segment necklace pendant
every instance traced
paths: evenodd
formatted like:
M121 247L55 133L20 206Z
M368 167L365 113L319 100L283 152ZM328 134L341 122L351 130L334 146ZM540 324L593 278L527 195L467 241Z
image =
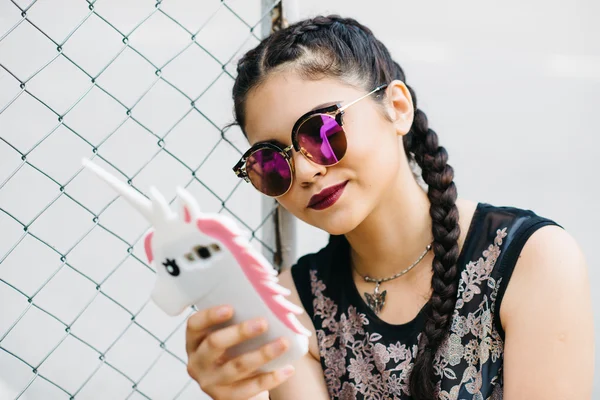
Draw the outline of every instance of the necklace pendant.
M374 291L372 295L368 293L364 292L365 298L366 296L368 306L373 310L375 314L379 314L385 304L385 299L387 291L385 290L379 294L380 280L376 284Z

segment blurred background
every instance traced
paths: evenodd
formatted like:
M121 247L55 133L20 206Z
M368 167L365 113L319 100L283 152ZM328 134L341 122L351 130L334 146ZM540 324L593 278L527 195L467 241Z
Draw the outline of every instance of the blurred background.
M149 225L95 176L80 168L81 157L89 157L145 194L152 184L172 200L176 185L186 186L198 199L204 210L225 213L237 220L258 250L273 255L273 203L265 202L250 185L239 182L230 169L248 145L237 127L223 128L233 120L231 94L237 59L267 32L280 5L278 0L95 0L0 0L0 398L44 399L190 399L205 398L185 371L184 330L187 313L171 319L147 300L154 281L152 268L146 263L139 240ZM578 240L588 259L593 289L600 279L593 250L600 217L593 210L597 187L594 151L598 145L600 94L600 3L591 0L484 3L475 1L438 2L302 0L294 2L294 18L333 13L356 18L373 30L403 68L424 112L450 154L449 163L454 167L459 195L477 201L528 208L563 225ZM325 246L327 234L299 222L287 226L293 258ZM600 296L594 294L595 307L600 306ZM600 398L597 373L595 396Z

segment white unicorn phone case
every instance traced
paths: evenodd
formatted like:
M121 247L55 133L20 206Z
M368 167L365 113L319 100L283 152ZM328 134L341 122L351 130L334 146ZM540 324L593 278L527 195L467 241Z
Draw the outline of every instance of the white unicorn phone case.
M178 186L177 193L181 204L180 213L175 213L154 186L150 190L151 201L89 160L84 159L83 164L109 184L142 214L152 225L152 229L145 235L144 246L148 260L156 272L156 283L151 295L153 302L167 314L174 317L193 304L200 310L228 303L234 310L233 318L215 328L220 328L258 317L264 317L269 324L266 332L229 349L228 356L235 356L255 349L280 337L286 337L290 345L288 350L280 356L264 365L259 371L268 372L292 363L307 353L309 333L294 316L301 314L304 310L285 299L291 292L278 284L277 272L265 258L249 244L232 219L223 215L202 213L197 203L191 194Z

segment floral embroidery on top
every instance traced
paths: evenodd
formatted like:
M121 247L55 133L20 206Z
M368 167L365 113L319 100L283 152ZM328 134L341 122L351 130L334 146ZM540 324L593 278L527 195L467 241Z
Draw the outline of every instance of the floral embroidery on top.
M410 343L388 342L378 333L369 331L369 319L351 304L345 312L338 312L338 305L324 294L327 286L317 277L317 270L311 268L310 275L316 333L325 379L331 398L346 400L364 399L377 400L402 400L410 396L409 376L418 347L419 335ZM462 271L459 282L456 305L452 318L450 331L434 356L434 372L439 377L436 394L442 400L474 399L484 400L483 388L486 395L486 400L502 400L502 365L503 341L493 323L495 302L501 281L492 277L492 271L501 252L501 246L507 234L507 228L497 230L494 241L477 261L469 262Z

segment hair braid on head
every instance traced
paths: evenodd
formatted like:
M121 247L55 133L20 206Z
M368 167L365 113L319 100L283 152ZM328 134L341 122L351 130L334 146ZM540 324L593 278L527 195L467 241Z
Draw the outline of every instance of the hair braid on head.
M289 61L295 60L302 55L303 49L297 45L302 44L301 38L309 32L313 32L327 26L331 25L331 21L325 17L315 18L316 19L303 20L288 27L287 29L278 31L269 37L268 46L267 50L263 54L263 58L261 62L264 71Z
M305 51L304 44L305 46L307 37L312 33L325 29L331 29L338 25L344 25L346 28L353 27L370 33L370 30L353 19L342 18L336 15L318 16L314 18L300 21L291 25L286 29L275 32L268 38L263 56L260 63L264 72L287 61L292 61L298 59ZM337 33L343 34L342 31Z
M429 302L430 312L427 318L410 380L410 392L415 399L433 399L436 391L433 364L435 354L445 338L450 327L451 319L455 306L458 287L458 268L457 263L459 255L458 240L460 233L458 209L455 204L457 196L453 168L447 163L448 153L438 142L438 136L428 125L428 121L424 112L417 108L416 96L413 96L415 110L413 126L404 139L406 151L413 154L416 162L421 167L423 179L428 186L428 197L430 201L430 215L432 219L433 247L434 254L432 284L433 293ZM409 88L410 93L414 94L413 90Z

